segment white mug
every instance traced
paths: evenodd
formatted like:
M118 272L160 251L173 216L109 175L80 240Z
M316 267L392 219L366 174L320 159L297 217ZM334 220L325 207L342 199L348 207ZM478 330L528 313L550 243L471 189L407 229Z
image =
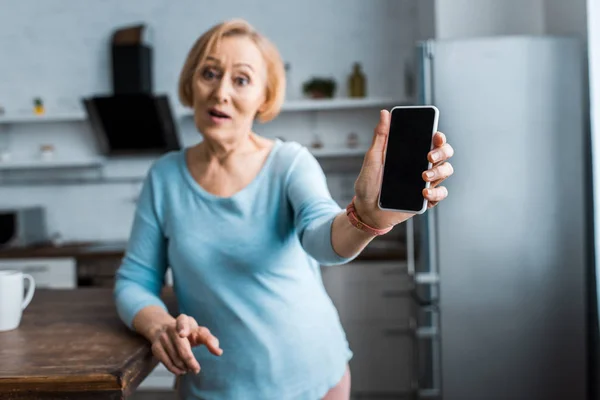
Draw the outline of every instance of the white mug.
M23 310L28 306L32 299L35 291L35 282L32 276L17 270L0 270L0 331L7 331L15 329L19 326L21 319ZM24 298L24 279L29 281L27 292Z

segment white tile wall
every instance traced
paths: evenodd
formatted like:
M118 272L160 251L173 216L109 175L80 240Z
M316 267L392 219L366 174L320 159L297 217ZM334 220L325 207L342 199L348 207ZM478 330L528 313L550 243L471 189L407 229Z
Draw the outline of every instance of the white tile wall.
M0 0L0 104L9 112L30 110L32 97L41 96L49 113L81 107L78 100L83 96L111 92L108 49L111 32L121 26L144 22L153 30L155 91L175 96L178 73L187 51L197 36L217 21L242 16L271 38L279 48L285 60L292 64L292 97L298 97L302 82L315 74L334 77L338 82L341 96L345 94L345 80L354 61L362 62L368 81L368 91L370 95L404 96L404 64L413 54L412 45L416 37L423 38L423 29L416 24L416 0L286 0L272 1L246 0L224 1L180 0L176 2L165 0L108 0L91 2L76 0ZM0 207L39 203L47 208L51 230L59 233L64 240L98 240L127 239L139 183L124 184L0 186ZM363 143L368 143L378 116L377 109L358 111L285 114L272 123L256 126L257 131L269 137L279 136L309 144L316 134L328 145L340 145L350 131L358 132ZM13 158L34 156L40 144L53 143L59 156L85 158L97 154L97 148L87 123L79 123L23 124L0 128L0 146L10 146ZM102 172L107 176L143 176L152 159L120 159L109 162ZM343 202L348 195L347 182L353 182L354 176L332 175L330 179L332 193ZM194 143L200 138L188 120L180 122L180 133L185 146Z
M436 37L444 39L450 39L497 35L530 34L535 35L544 33L544 0L436 0L435 8L436 20ZM571 4L572 0L562 2Z

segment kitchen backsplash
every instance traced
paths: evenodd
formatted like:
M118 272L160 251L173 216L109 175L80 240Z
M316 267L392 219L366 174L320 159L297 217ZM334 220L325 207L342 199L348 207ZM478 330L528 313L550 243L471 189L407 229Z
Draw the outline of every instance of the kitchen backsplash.
M110 91L108 48L110 34L117 26L145 22L153 32L155 53L154 70L155 92L168 94L176 111L182 110L175 97L177 77L186 52L197 35L216 22L233 17L229 10L234 6L237 16L243 16L271 38L280 49L284 60L290 63L291 99L300 97L301 83L315 75L334 77L338 84L337 96L346 96L346 81L354 62L360 62L368 80L367 96L405 97L405 64L413 55L413 44L419 29L415 24L416 1L410 0L385 0L374 2L347 0L341 8L338 2L323 2L318 0L269 2L269 14L265 14L257 2L235 1L224 4L216 1L208 14L203 2L184 0L175 5L165 0L137 0L124 3L114 0L88 4L72 0L50 0L42 3L32 0L23 0L12 5L9 12L0 13L0 45L4 56L0 68L0 106L8 112L30 109L33 97L42 97L48 111L78 109L80 97ZM88 167L75 170L8 172L0 170L0 182L16 178L20 184L0 185L0 208L27 205L40 205L46 208L50 230L59 234L63 240L120 240L127 239L141 182L154 157L114 157L99 167ZM256 124L256 131L266 137L297 141L309 147L316 141L321 142L325 149L347 148L348 135L355 133L361 147L369 145L378 117L378 108L287 112L267 125ZM0 148L9 147L13 158L31 158L42 145L53 144L57 157L86 160L98 157L98 148L87 122L79 121L0 124ZM332 195L343 207L350 199L361 159L335 160L321 159ZM176 119L182 144L187 147L200 139L189 117ZM106 178L105 183L54 184L53 178Z
M38 185L31 187L9 186L0 187L1 198L0 209L4 207L38 205L45 206L50 233L59 235L62 240L69 241L126 240L129 234L137 197L142 183L130 183L128 184ZM328 184L333 197L343 208L352 197L354 180L357 174L336 172L328 175Z

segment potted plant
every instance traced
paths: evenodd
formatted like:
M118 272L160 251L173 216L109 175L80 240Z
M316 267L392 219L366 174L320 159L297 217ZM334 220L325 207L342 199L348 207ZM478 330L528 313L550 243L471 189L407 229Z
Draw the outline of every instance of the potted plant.
M303 93L307 96L314 99L323 98L332 98L335 92L336 88L336 84L334 80L329 78L325 78L315 77L308 81L303 84Z

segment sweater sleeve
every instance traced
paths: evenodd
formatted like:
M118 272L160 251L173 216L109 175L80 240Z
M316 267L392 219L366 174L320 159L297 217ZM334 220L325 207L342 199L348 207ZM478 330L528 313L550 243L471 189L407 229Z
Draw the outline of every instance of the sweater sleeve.
M305 251L322 265L333 265L347 263L355 257L345 258L338 255L333 248L331 237L332 224L334 219L343 209L334 201L328 188L325 175L319 163L309 151L303 147L296 156L291 165L286 181L287 196L293 208L295 225L301 243Z
M151 172L144 183L139 197L126 253L116 274L114 297L119 316L128 327L133 330L133 319L140 310L148 306L155 305L168 309L160 297L160 292L164 283L164 278L167 266L166 240L156 210L156 196Z

